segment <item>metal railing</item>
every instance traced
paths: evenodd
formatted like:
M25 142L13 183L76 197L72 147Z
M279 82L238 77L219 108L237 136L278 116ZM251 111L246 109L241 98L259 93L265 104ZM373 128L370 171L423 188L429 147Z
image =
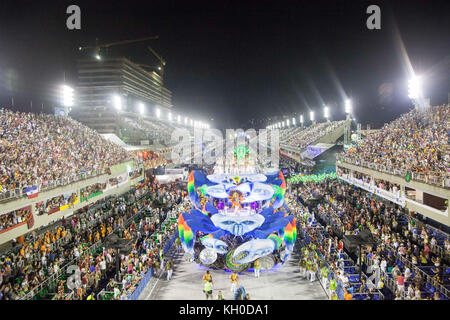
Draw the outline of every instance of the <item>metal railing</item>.
M94 170L88 173L81 173L76 175L66 176L56 180L45 181L41 179L34 184L37 188L38 192L48 191L57 187L64 186L76 182L101 175L106 173L106 168L98 170ZM25 190L33 185L28 186L0 192L0 202L3 201L19 198L26 196L26 192Z
M358 159L354 159L340 155L336 155L336 161L341 161L358 166L367 168L397 176L405 177L408 171L404 169L388 167L384 165L379 164ZM411 176L411 180L420 182L445 188L450 188L450 178L431 175L426 175L422 173L410 172Z

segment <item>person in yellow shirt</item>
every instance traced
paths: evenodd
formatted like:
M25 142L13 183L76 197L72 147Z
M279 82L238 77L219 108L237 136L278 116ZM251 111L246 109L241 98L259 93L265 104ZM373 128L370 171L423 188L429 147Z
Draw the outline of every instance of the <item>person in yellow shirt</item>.
M212 281L212 276L209 271L208 269L205 274L203 276L203 280L204 282L211 281Z
M260 260L258 259L257 258L254 262L254 273L256 278L259 278L260 276Z
M238 281L238 276L236 272L237 271L233 271L231 275L230 274L231 290L229 290L233 293L234 293L237 287Z

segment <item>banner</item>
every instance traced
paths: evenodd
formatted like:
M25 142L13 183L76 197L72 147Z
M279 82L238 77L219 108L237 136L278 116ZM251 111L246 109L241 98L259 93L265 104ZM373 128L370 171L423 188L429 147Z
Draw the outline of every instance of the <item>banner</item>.
M88 201L87 200L99 195L103 194L103 191L100 191L98 192L90 195L86 198L82 198L81 201L82 202Z
M29 187L25 189L26 194L29 199L34 198L38 196L38 190L37 186L31 186L33 187Z

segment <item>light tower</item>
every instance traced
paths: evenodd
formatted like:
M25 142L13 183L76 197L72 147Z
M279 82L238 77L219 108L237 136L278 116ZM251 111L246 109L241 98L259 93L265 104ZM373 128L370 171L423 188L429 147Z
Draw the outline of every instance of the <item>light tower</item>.
M419 110L419 108L424 106L424 103L422 89L422 81L421 77L414 75L408 82L408 97L412 100L416 110Z
M316 122L315 123L314 111L311 111L310 114L310 119L312 123L313 126Z
M346 123L344 127L344 146L346 146L349 144L351 132L351 123L352 119L351 115L352 111L352 103L351 99L347 98L344 104L346 116Z
M66 116L67 116L71 109L71 108L74 104L74 90L73 88L65 84L61 86L61 103L64 108L64 112Z
M351 120L352 107L352 103L351 99L346 99L345 102L345 108L346 118L347 120Z
M327 122L331 121L329 119L329 109L326 105L324 108L324 117L326 118Z

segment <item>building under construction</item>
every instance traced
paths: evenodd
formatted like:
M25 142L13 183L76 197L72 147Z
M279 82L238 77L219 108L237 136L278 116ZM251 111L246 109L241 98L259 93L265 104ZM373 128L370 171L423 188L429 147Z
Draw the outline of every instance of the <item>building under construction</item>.
M155 108L168 109L172 108L171 93L168 89L164 88L161 76L156 71L149 71L125 58L105 58L99 59L92 58L78 61L77 105L72 109L71 116L100 133L117 133L119 129L120 112L139 112L139 104L143 103L148 111L153 113Z

